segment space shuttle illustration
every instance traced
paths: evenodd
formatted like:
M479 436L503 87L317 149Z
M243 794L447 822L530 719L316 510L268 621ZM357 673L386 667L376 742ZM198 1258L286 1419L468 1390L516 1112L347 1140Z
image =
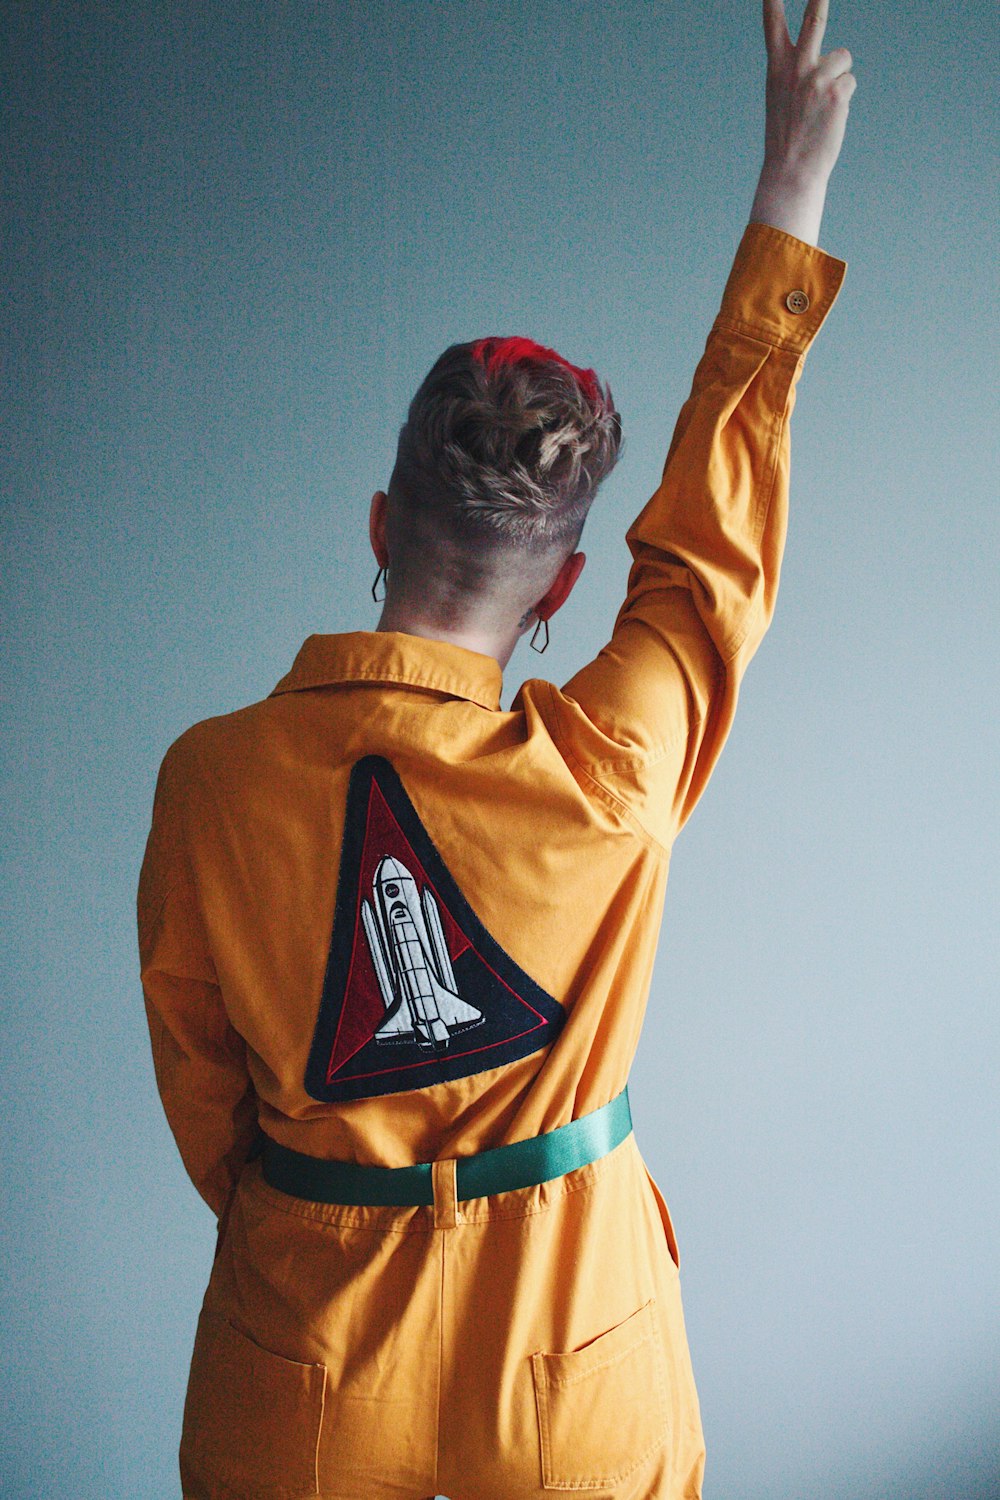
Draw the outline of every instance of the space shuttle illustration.
M427 885L419 895L413 875L399 859L386 855L378 864L372 882L372 901L362 900L362 917L366 937L387 1013L374 1038L375 1043L414 1042L428 1050L443 1051L448 1047L453 1033L463 1032L484 1022L483 1013L460 998L435 896Z

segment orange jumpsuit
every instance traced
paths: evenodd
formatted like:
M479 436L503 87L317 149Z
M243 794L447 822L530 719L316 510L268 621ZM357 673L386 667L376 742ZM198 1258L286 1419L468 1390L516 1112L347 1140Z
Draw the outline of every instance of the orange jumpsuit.
M733 721L741 678L772 617L786 527L792 409L805 354L839 292L847 264L769 225L747 225L655 492L626 533L633 564L610 642L562 687L532 678L503 712L499 663L459 646L389 631L309 636L288 672L264 701L193 725L170 746L161 766L137 898L141 970L158 1090L187 1172L220 1221L216 1254L195 1340L179 1455L184 1495L201 1500L290 1500L320 1496L515 1500L558 1491L677 1500L701 1495L704 1443L682 1312L677 1247L666 1205L632 1134L601 1159L537 1186L456 1202L454 1159L550 1131L605 1104L624 1089L644 1018L673 842L705 788ZM259 1128L279 1143L312 1156L392 1167L434 1162L434 1206L343 1206L298 1199L266 1183L252 1151ZM387 918L387 890L407 895L402 927Z

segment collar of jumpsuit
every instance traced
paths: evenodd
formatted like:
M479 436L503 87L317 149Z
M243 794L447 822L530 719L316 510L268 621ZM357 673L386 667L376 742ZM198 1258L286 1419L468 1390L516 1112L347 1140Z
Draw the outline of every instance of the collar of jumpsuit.
M497 659L452 643L398 632L357 631L339 634L311 634L301 646L290 669L268 696L348 682L399 683L468 700L488 710L499 710L503 674Z

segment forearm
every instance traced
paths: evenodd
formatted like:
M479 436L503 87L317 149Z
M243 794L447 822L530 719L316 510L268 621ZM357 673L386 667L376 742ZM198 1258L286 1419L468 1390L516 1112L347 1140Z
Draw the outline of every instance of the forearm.
M797 179L790 173L766 163L761 172L749 217L751 222L759 222L771 225L811 245L818 246L820 228L825 201L828 178L821 176L814 176L805 180Z

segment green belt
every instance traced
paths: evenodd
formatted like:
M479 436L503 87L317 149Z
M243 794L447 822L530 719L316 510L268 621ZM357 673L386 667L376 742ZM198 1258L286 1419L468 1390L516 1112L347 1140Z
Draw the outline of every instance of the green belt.
M627 1087L605 1106L542 1135L456 1160L456 1194L459 1201L540 1184L595 1161L619 1145L633 1129ZM431 1162L396 1169L312 1157L292 1150L265 1136L262 1151L263 1178L272 1186L291 1195L327 1204L404 1206L434 1204Z

